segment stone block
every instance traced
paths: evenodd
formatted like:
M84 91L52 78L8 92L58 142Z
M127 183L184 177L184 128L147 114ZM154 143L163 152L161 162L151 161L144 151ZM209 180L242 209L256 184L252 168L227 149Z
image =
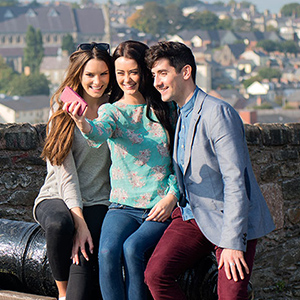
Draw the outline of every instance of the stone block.
M300 199L300 177L299 177L291 179L287 180L286 180L282 182L282 190L284 199L288 200L295 199Z
M284 125L289 129L290 137L290 143L293 145L300 145L300 123L289 123Z
M293 224L299 224L300 222L300 208L298 207L294 208L292 208L288 209L287 214L289 221Z
M299 150L297 149L282 149L282 150L275 152L274 157L276 161L280 161L297 160L299 157Z
M11 124L6 128L6 132L4 134L4 139L6 143L6 149L9 150L26 150L35 149L40 145L40 141L37 132L33 126L29 124L24 124L20 125L16 124Z
M245 130L246 140L248 145L260 145L262 142L262 138L260 129L256 126L247 124L244 124Z
M264 145L269 146L278 146L287 144L289 141L289 132L287 127L283 124L267 124L263 123L261 124L257 124L257 125L260 129L262 133L262 141Z
M261 171L260 176L263 181L268 182L277 182L277 181L280 176L280 168L278 164L270 164L272 165L268 165L262 168Z
M277 230L283 228L284 224L284 202L282 193L281 188L279 184L271 183L267 183L265 184L261 184L260 187L263 195L267 203L274 221Z

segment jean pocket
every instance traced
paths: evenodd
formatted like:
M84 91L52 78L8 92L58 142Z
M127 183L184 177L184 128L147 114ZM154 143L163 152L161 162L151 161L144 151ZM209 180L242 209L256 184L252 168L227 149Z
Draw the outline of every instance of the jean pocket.
M117 203L111 203L109 207L107 208L111 210L112 209L123 209L124 207L124 205Z

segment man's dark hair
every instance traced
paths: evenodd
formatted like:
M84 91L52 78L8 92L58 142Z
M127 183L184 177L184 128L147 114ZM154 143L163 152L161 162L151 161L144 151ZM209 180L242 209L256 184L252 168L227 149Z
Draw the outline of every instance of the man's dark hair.
M165 58L169 60L170 66L174 67L177 73L181 71L184 66L189 65L192 67L192 78L195 84L196 76L196 65L194 56L190 48L184 44L179 42L164 41L152 46L147 50L146 55L146 62L149 69L151 69L157 60Z

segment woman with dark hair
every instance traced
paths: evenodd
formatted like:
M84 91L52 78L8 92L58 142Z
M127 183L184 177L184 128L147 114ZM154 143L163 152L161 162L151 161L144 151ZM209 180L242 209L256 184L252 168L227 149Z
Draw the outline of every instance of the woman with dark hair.
M74 90L84 99L88 106L85 115L90 121L98 117L98 108L109 101L109 94L114 76L114 69L109 50L109 45L104 43L79 44L77 51L71 54L65 79L51 98L51 116L47 125L47 136L42 154L47 163L47 176L38 196L35 201L33 213L35 219L45 231L49 263L58 289L59 299L78 300L101 299L98 276L98 261L97 254L102 223L109 204L110 185L109 170L111 164L110 155L107 143L103 143L98 149L91 148L83 137L72 118L62 109L63 105L60 96L67 85Z
M144 273L148 256L152 251L170 222L170 215L177 201L179 191L173 171L170 152L172 148L175 119L173 110L166 104L161 101L159 94L154 87L152 76L144 61L145 53L148 48L145 44L135 41L127 41L120 44L114 52L113 57L118 87L114 92L117 101L112 104L105 104L99 108L97 119L90 121L77 114L79 107L76 103L65 105L64 110L69 111L79 128L92 146L97 147L107 140L111 152L112 166L110 170L110 174L112 189L110 197L111 204L103 223L99 249L99 255L100 283L103 299L111 299L118 300L127 299L131 300L135 299L140 300L147 299L147 288L144 282Z

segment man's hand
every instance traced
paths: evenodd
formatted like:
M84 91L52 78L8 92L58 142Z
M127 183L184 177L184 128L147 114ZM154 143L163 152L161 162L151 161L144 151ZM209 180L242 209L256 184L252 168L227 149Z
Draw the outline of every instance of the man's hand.
M233 277L233 281L238 281L238 273L240 278L242 281L244 278L244 269L247 274L249 274L249 269L245 260L243 251L237 250L227 249L223 249L220 258L218 269L221 269L223 265L224 266L226 275L229 281Z

